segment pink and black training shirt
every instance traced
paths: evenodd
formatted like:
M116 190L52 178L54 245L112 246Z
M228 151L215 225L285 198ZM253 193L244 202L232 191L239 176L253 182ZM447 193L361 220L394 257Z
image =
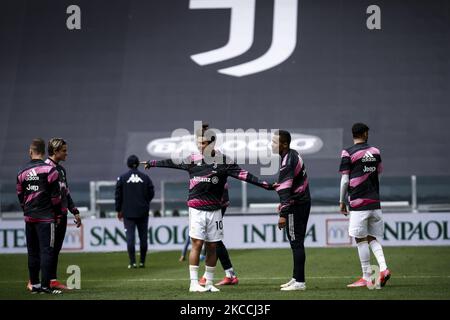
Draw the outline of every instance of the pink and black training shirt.
M213 211L221 209L224 206L228 205L227 192L225 197L227 178L232 177L255 185L267 189L271 189L271 186L266 181L262 181L247 171L241 168L235 163L222 154L216 152L215 158L217 161L210 164L206 163L203 156L199 154L194 154L177 164L173 160L169 159L159 161L155 160L146 162L152 167L161 167L178 169L187 171L190 177L189 186L189 193L187 203L188 207L206 211Z
M58 171L61 193L61 198L62 214L67 214L68 210L74 215L79 213L79 212L74 203L71 196L67 180L67 176L65 168L58 163L49 158L44 162L54 167Z
M292 208L298 205L306 203L311 201L308 178L303 160L296 150L290 149L287 153L282 156L278 184L276 190L279 196L280 200L279 215L286 218L288 214L297 212Z
M57 216L61 214L61 193L59 181L59 173L55 168L41 160L32 160L17 174L17 182L16 189L18 198L21 206L24 212L25 221L30 223L39 222L54 222Z
M366 143L358 143L349 148L343 150L341 156L340 172L343 174L349 174L349 185L348 189L349 199L350 211L359 211L380 209L379 180L378 176L382 171L382 163L379 149L373 147Z

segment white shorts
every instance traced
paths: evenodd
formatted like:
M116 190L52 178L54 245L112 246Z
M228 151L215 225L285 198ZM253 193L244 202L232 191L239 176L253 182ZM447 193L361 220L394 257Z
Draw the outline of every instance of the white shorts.
M380 208L376 210L358 211L350 211L349 232L349 236L357 238L364 238L369 235L378 238L382 238L384 235L384 223L382 217L382 212Z
M189 236L192 238L203 240L207 242L217 242L223 240L223 226L222 215L221 210L211 211L206 211L198 210L194 208L189 208Z

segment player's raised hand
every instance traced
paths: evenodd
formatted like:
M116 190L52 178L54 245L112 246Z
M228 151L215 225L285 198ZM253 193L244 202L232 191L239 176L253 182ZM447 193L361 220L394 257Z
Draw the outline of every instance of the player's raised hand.
M148 161L142 161L139 163L144 165L144 169L149 169L150 167L150 162Z
M341 214L344 214L346 217L348 214L347 207L345 203L343 202L341 202L339 203L340 209Z

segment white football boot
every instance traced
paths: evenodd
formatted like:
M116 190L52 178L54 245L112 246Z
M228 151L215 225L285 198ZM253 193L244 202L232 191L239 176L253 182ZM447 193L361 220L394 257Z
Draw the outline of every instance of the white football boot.
M210 283L208 282L206 283L204 289L205 287L206 291L211 292L218 292L221 290L217 288L212 284L212 282Z
M290 286L294 283L296 282L296 281L293 277L290 281L281 285L280 284L280 288L284 288Z
M300 290L302 291L306 290L306 286L304 282L298 282L294 281L294 283L289 286L279 289L282 291L295 291Z
M189 292L204 292L208 291L205 287L201 286L198 282L191 282L189 290Z

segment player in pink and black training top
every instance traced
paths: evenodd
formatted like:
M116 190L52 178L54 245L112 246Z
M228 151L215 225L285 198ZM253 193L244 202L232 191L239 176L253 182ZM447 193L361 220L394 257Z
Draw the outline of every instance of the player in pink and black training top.
M192 247L189 258L190 270L190 292L203 292L207 291L214 292L221 291L212 285L216 263L216 243L223 239L223 223L222 218L223 196L228 176L256 185L267 190L273 190L273 186L242 169L229 158L214 149L216 138L215 133L208 129L208 125L204 124L196 133L196 141L200 154L194 154L179 162L168 159L158 161L154 160L145 162L145 168L160 167L178 169L187 171L190 175L189 192L187 204L189 208L189 235L191 239ZM205 271L206 281L205 287L201 286L198 281L199 255L204 242L206 246Z
M305 277L305 265L306 259L304 243L305 237L311 206L311 199L308 178L304 161L297 151L290 148L291 136L289 132L285 130L277 130L272 137L272 153L279 154L281 162L276 190L280 198L278 228L285 228L287 236L291 246L293 261L293 272L291 280L281 285L281 291L306 290Z
M51 275L54 258L55 226L56 219L61 213L61 194L58 171L53 167L45 163L43 159L45 154L45 142L41 139L34 139L31 144L29 150L29 154L31 161L18 173L16 189L19 201L24 213L26 239L27 245L29 277L31 286L30 289L31 293L37 293L60 294L60 290L52 289L50 286ZM41 280L39 275L41 271Z
M349 236L354 237L357 244L359 256L362 268L363 277L357 281L347 286L350 287L359 287L372 285L371 278L372 271L370 264L370 247L376 258L380 268L380 274L378 280L383 287L391 275L387 267L382 247L376 238L382 238L384 234L384 225L380 203L379 186L379 175L382 171L382 163L379 149L367 144L369 127L362 123L355 123L352 128L354 145L342 151L341 157L340 172L342 173L340 193L340 210L342 214L347 215L348 213L345 198L348 191L349 211L350 211L349 232Z
M57 272L59 256L61 250L64 242L67 226L68 214L69 210L73 214L77 228L81 227L81 220L80 213L72 199L67 180L67 176L66 169L61 164L62 161L66 161L68 154L68 149L67 142L61 138L53 138L49 140L47 149L48 153L48 159L44 162L58 170L61 193L61 214L58 216L59 222L55 229L54 261L52 269L50 286L54 289L65 290L70 290L67 286L57 280Z

